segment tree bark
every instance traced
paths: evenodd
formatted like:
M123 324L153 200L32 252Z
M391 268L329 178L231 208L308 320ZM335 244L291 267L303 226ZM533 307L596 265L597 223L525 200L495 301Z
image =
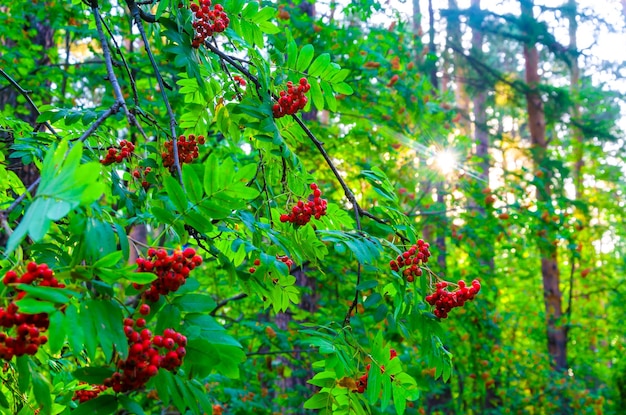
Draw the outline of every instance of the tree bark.
M551 200L552 196L551 180L549 172L542 171L541 166L550 162L547 154L548 144L546 137L546 125L544 107L542 99L538 89L541 79L539 73L539 54L533 33L527 33L530 40L524 44L523 51L525 62L525 75L527 86L526 98L529 129L531 137L531 150L536 173L541 171L544 176L544 186L536 188L536 195L538 206L547 207ZM547 230L547 240L539 240L539 248L541 260L541 270L547 331L548 350L551 360L551 365L558 370L563 370L567 368L566 343L566 327L562 323L562 295L560 287L560 277L557 258L557 248L553 243L554 231ZM530 20L534 19L533 12L533 2L529 0L520 0L522 18Z

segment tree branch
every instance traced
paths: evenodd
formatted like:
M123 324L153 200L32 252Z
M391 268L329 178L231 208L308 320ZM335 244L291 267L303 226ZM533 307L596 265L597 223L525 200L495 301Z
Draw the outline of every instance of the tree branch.
M122 63L127 73L133 94L133 99L135 103L135 106L139 107L138 91L137 93L136 83L129 66L122 52L120 47L115 39L112 32L107 23L103 20L104 27L106 28L109 35L118 55L120 56Z
M124 111L130 125L135 125L144 138L147 140L147 136L137 121L134 115L129 111L125 101L118 81L114 71L110 50L103 29L102 18L99 12L98 4L97 0L91 0L91 6L94 17L96 23L96 27L102 47L108 79L112 86L115 97L116 100Z
M177 139L176 128L177 124L176 119L168 99L164 82L155 59L150 48L149 43L143 24L139 8L134 0L126 0L126 2L144 43L144 47L147 53L159 85L161 94L170 120L170 130L173 146L173 152L174 164L178 175L179 181L183 187L182 174L179 158L178 140Z
M240 293L225 299L218 302L215 308L209 313L211 316L215 316L218 310L226 305L230 302L240 300L249 296L245 293Z
M82 142L86 140L90 135L94 133L97 128L109 117L117 113L122 105L118 100L113 105L98 118L79 138L78 141Z
M41 115L41 114L37 106L32 100L29 95L29 91L24 89L10 76L2 69L0 67L0 73L4 78L8 80L11 85L23 96L33 109L37 115L37 116ZM43 124L57 139L61 138L49 123L46 120Z
M285 350L273 351L251 352L246 354L246 356L250 357L251 356L256 356L284 354L306 353L310 353L315 352L315 349L309 349L297 350L293 349L295 350Z

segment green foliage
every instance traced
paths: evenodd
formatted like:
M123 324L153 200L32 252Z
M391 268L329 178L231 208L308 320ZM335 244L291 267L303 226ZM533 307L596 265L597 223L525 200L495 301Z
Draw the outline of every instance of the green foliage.
M570 66L547 22L473 10L443 12L450 25L464 15L472 28L483 30L489 49L467 52L467 66L441 51L427 49L408 21L396 15L388 28L373 22L387 6L373 1L352 2L324 14L306 13L309 6L238 0L218 1L230 19L229 26L195 49L192 1L161 0L150 4L16 1L0 15L0 277L13 269L19 277L32 271L31 262L49 265L61 287L23 281L2 283L0 327L12 336L18 330L3 320L4 312L16 306L19 313L48 315L47 340L34 353L6 359L0 389L0 412L19 414L179 413L192 414L292 413L306 409L323 414L444 413L471 414L522 413L620 413L625 393L620 283L624 271L623 178L621 143L616 95L593 83L584 66L579 89L564 85ZM155 375L130 391L117 392L111 387L83 403L77 399L96 385L110 385L120 362L136 355L128 333L127 319L143 319L151 339L171 328L186 338L181 364L170 371L155 365ZM546 46L540 57L552 71L541 86L550 143L542 166L533 166L527 143L526 94L519 49L533 40ZM546 345L546 311L540 278L541 256L548 249L557 256L566 311L555 324L567 327L570 372L554 371ZM426 300L438 281L475 280L484 284L477 298L441 321ZM303 112L275 119L272 108L290 80L296 85L303 76L311 86ZM432 258L419 265L423 275L413 281L389 265L421 238L429 239ZM163 264L139 271L136 258L149 258L152 246L176 257L191 248L203 259L192 269ZM489 188L472 133L467 120L483 115L489 128L492 180ZM295 225L281 217L313 200L311 184L316 183L328 204L325 214ZM164 167L165 142L194 135L198 154L178 140L179 165ZM136 151L109 167L98 162L123 139L132 142ZM439 171L436 155L448 147L458 154L450 176ZM486 114L470 114L466 94L484 94ZM434 85L438 67L456 78L444 94ZM179 273L185 277L179 289L162 288ZM141 8L140 21L133 21L128 5ZM94 23L95 12L103 18L102 34ZM152 286L162 289L154 299L145 292ZM100 36L105 37L112 55L105 54ZM359 390L359 380L367 374L367 387ZM538 203L535 190L549 197ZM584 159L582 175L575 168Z

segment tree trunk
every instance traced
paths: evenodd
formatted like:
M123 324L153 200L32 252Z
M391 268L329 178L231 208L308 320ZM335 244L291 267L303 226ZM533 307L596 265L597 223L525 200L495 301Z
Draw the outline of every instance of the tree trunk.
M554 231L547 230L547 240L539 240L539 248L541 259L541 272L543 284L545 312L547 330L548 350L551 360L551 365L558 370L563 370L567 368L566 344L566 327L562 323L562 295L560 287L560 277L557 258L557 248L552 242L554 238ZM536 173L541 172L541 166L549 163L547 151L548 147L546 136L546 125L544 107L538 88L540 83L539 66L539 55L533 33L528 33L530 40L524 44L523 52L525 61L525 75L527 86L526 98L527 106L529 129L531 137L531 149ZM544 184L541 188L537 188L536 195L538 206L546 208L550 203L552 196L551 180L549 172L544 172ZM529 20L533 19L533 4L531 0L520 0L522 17Z

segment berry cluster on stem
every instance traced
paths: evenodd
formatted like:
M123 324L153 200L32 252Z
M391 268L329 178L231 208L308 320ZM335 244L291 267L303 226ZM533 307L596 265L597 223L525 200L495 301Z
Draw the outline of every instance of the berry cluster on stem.
M99 161L104 165L110 165L114 163L122 163L126 159L130 159L130 157L134 151L135 147L133 143L123 139L120 143L120 148L113 147L109 148L107 153L104 159Z
M85 389L77 390L71 400L78 401L79 403L83 403L98 397L101 392L107 389L107 387L103 385L91 385L91 389ZM87 383L81 381L79 384L83 385Z
M112 388L116 393L136 390L144 386L151 377L155 376L160 368L174 372L179 368L186 353L187 338L173 329L165 329L162 335L153 336L151 330L144 328L146 322L141 318L136 321L127 317L124 321L124 331L128 341L129 349L128 357L124 360L117 360L117 370L110 378L105 379L104 386Z
M183 134L177 139L178 155L179 163L190 163L199 156L198 149L198 144L205 144L205 137L201 135L198 136L196 142L196 135L191 134L186 138ZM175 164L174 161L173 140L170 140L165 143L166 152L162 152L163 165L166 167L173 168Z
M140 180L141 180L141 186L146 190L148 189L150 185L147 181L146 178L148 174L152 171L151 167L145 167L145 169L144 169L140 167L135 169L134 170L132 174L135 179Z
M356 383L358 393L364 393L367 387L369 372L371 368L371 364L366 365L366 373L359 378ZM397 353L394 349L390 349L390 359L393 359L397 357ZM385 365L381 365L381 373L384 373L385 369Z
M292 269L290 268L294 265L293 260L292 260L286 255L283 256L276 254L276 259L282 262L287 265L288 269Z
M282 214L280 217L280 221L284 223L289 222L298 225L305 225L310 221L313 216L316 219L320 219L320 217L326 215L327 206L327 202L325 199L321 199L321 191L315 183L311 183L310 187L313 191L312 195L312 199L305 203L305 202L301 200L291 209L291 213L287 214Z
M11 360L14 356L35 355L39 347L47 342L48 338L40 333L49 328L49 318L47 313L30 314L20 313L15 302L21 299L26 295L25 291L16 289L16 295L6 308L0 307L0 324L6 331L0 332L0 359ZM52 270L45 264L38 264L34 262L30 262L25 273L20 276L13 270L7 272L4 276L3 281L4 285L19 284L37 285L42 287L65 288L64 284L58 282ZM12 328L13 335L9 332Z
M304 94L310 90L310 86L307 79L303 77L299 80L299 84L295 87L292 81L287 81L287 90L280 91L278 103L274 104L272 109L274 118L280 118L286 115L291 115L302 109L306 106L308 100Z
M158 301L160 295L166 295L179 289L185 282L191 271L202 263L202 259L193 248L185 248L184 251L176 250L170 255L163 249L149 248L147 254L148 258L138 258L136 262L138 267L138 272L150 272L157 275L157 279L152 282L150 286L142 295L145 300L154 302ZM143 285L135 283L132 285L139 290L143 289Z
M254 260L253 263L254 266L249 268L249 272L252 274L256 272L256 267L260 265L261 263L260 258L259 260L258 258Z
M438 318L446 318L451 309L463 306L465 302L475 299L476 294L480 291L481 286L479 281L475 279L472 282L469 288L463 280L458 281L458 288L454 291L451 292L447 290L449 283L444 281L438 282L436 285L436 292L425 297L425 299L430 305L435 306L435 310L433 312Z
M246 86L247 83L245 79L242 77L238 75L234 75L233 79L241 86Z
M207 38L211 37L215 33L223 33L228 26L230 21L227 15L224 11L223 6L219 4L215 4L212 10L211 8L212 0L200 0L199 4L193 3L190 6L190 10L194 13L195 20L192 24L195 31L195 37L192 42L192 48L199 48Z
M413 282L416 277L420 277L422 273L421 265L428 262L428 258L431 256L430 249L429 251L430 245L421 239L419 239L416 244L411 247L396 258L396 260L391 260L389 264L391 269L398 272L403 268L402 273L408 282Z
M288 269L290 270L293 265L293 261L287 256L286 255L282 256L278 254L276 254L276 259L287 265ZM253 262L254 266L249 268L249 271L251 274L256 272L256 267L260 265L261 263L260 259L256 258Z

